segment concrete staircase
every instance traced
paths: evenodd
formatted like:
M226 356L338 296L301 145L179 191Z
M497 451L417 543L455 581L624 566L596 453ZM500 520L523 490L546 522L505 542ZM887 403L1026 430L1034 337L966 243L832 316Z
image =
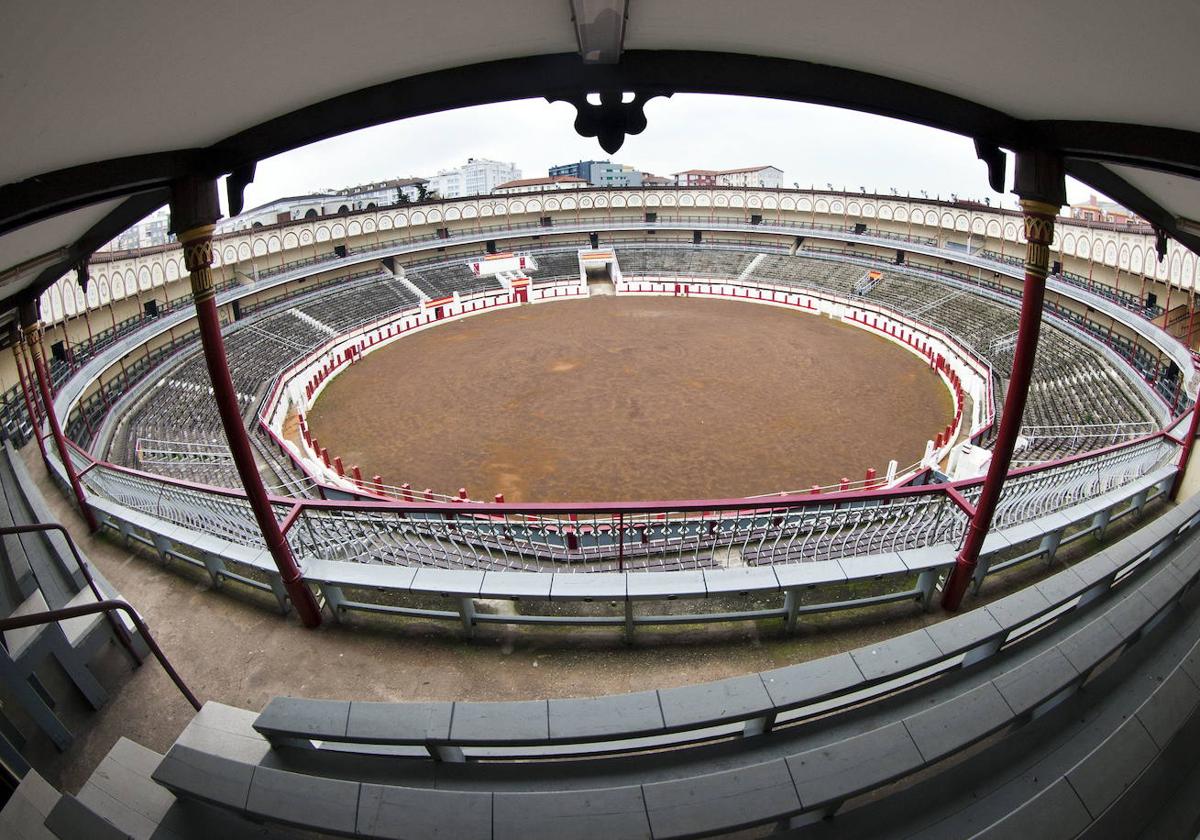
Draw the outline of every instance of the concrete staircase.
M292 309L288 311L301 321L332 337L338 335L337 331L322 322L298 309Z
M401 269L400 271L394 272L392 276L393 280L409 290L417 296L418 300L428 300L429 296L417 286L406 279ZM384 282L389 283L386 279Z
M757 267L764 259L766 255L761 252L754 257L740 273L737 278L738 282L742 282L749 278Z

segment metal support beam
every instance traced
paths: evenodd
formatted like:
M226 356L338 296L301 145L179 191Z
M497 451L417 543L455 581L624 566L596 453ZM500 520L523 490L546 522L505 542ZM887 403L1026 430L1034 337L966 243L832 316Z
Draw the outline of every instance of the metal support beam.
M12 349L15 360L20 385L33 436L40 451L43 462L49 471L49 461L44 441L41 435L39 417L34 399L31 392L32 387L28 379L23 359L23 353L20 345L22 341L20 331L14 329L12 337Z
M1169 495L1170 501L1176 501L1189 465L1197 436L1200 431L1200 392L1197 396L1197 404L1193 406L1187 432L1183 444L1177 471Z
M1027 243L1024 284L1018 334L1005 402L988 472L962 547L943 591L942 606L949 611L957 611L974 574L984 541L989 531L1011 462L1028 394L1040 330L1044 295L1055 217L1066 199L1064 170L1061 158L1041 152L1018 152L1014 190L1021 198Z
M81 482L75 468L60 424L56 415L41 343L41 329L36 302L31 299L23 303L20 309L21 322L30 353L33 369L42 399L47 420L54 438L57 450L81 513L90 532L94 533L100 529L95 515L87 503Z
M216 181L212 179L188 178L176 183L172 189L170 206L172 230L177 233L190 279L202 347L218 410L233 460L267 547L279 571L282 586L303 624L310 628L320 626L321 615L313 593L306 585L278 522L260 476L238 403L227 361L211 273L213 224L220 217Z

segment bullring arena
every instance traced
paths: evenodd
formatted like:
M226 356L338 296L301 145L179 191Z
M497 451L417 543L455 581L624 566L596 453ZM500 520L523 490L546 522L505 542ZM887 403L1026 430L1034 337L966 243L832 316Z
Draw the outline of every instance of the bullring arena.
M800 487L837 485L844 475L861 479L868 468L920 461L926 443L954 414L950 396L930 367L883 339L819 318L798 316L772 308L670 298L612 298L494 313L410 338L384 353L368 356L327 388L306 419L313 435L345 461L420 487L479 488L486 499L499 492L510 502L736 497Z
M0 302L9 327L0 410L0 772L4 836L247 837L1192 837L1200 826L1200 622L1195 583L1200 576L1195 235L1177 179L1188 178L1192 132L1158 112L1118 76L1105 94L1127 120L1111 124L1064 73L1054 114L1094 116L1080 136L1074 121L1008 116L1005 106L803 59L714 52L695 35L715 20L707 3L668 46L643 2L606 17L573 2L567 44L555 30L503 60L470 33L411 10L436 37L411 39L402 58L421 74L367 88L320 64L338 96L265 123L214 124L217 145L186 128L137 148L79 137L96 160L59 174L32 160L4 189L0 243L30 227L46 242L58 222L87 224L68 244L0 271ZM850 103L970 135L994 191L1004 188L1010 147L1020 205L828 189L696 184L530 190L354 205L219 232L218 172L235 215L260 160L313 139L380 121L481 101L534 95L574 106L577 131L611 148L644 127L647 98L700 89ZM1119 223L1060 215L1069 173L1143 213ZM168 200L174 239L156 247L98 250L128 219ZM1025 40L961 9L951 27L979 59ZM282 56L243 24L227 32L243 63ZM314 82L303 68L261 75L263 95ZM869 54L906 62L939 52L939 38L894 54L872 39ZM362 63L397 59L390 39L361 52ZM777 7L771 26L798 33L802 22ZM752 2L728 29L769 18ZM283 42L313 45L310 19ZM207 68L241 98L224 65Z

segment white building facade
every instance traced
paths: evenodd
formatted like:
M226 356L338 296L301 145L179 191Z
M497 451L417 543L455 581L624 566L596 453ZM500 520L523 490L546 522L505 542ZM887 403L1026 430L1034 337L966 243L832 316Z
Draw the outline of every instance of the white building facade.
M479 195L491 193L496 187L507 182L520 179L521 171L515 164L484 159L470 158L464 166L453 169L440 171L429 180L429 189L436 192L441 198L456 198L471 195Z
M530 193L560 190L577 189L590 186L589 182L581 178L570 176L551 176L542 178L521 179L502 183L495 188L491 193L500 195L509 194Z

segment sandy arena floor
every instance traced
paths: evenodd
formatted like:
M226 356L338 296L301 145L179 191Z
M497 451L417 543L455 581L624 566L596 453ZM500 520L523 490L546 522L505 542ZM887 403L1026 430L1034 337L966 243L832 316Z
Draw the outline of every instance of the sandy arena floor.
M922 361L877 336L824 318L766 306L716 300L602 297L499 311L450 323L403 339L357 363L328 386L308 417L312 432L331 453L388 483L452 492L464 485L475 499L503 493L509 502L738 497L862 478L868 467L883 473L890 458L906 466L922 456L925 445L952 417L951 397Z

